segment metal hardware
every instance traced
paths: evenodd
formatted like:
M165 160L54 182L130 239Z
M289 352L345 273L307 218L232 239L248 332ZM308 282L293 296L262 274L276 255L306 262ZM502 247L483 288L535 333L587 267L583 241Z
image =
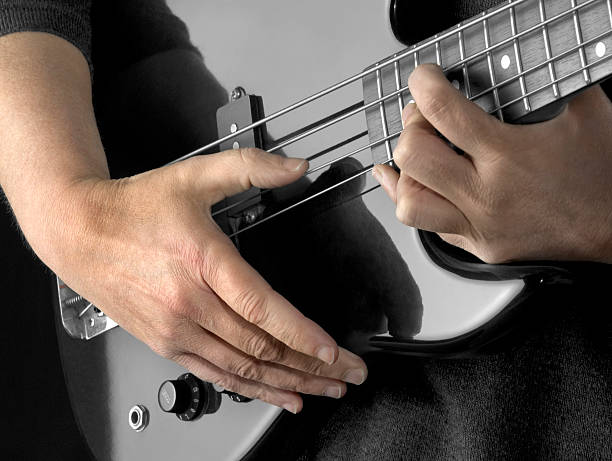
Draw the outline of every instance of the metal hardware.
M235 149L247 147L254 147L263 148L263 134L262 129L256 129L240 135L241 127L248 126L260 119L263 115L263 105L260 97L247 94L243 87L237 87L232 92L230 103L218 109L217 114L217 126L219 136L236 133L237 137L220 145L220 150ZM264 208L261 204L261 191L257 188L251 188L250 190L226 199L213 209L213 215L222 229L228 234L232 234L245 225L253 224L263 213ZM231 208L230 213L225 209Z
M102 311L66 285L62 280L56 277L60 313L63 327L70 336L75 338L87 340L96 336L117 326L117 324Z
M239 86L235 88L234 88L230 94L230 97L231 101L236 101L247 94L244 88Z
M149 420L149 413L147 409L144 405L135 405L130 409L128 417L128 421L131 428L137 432L141 432L148 426Z

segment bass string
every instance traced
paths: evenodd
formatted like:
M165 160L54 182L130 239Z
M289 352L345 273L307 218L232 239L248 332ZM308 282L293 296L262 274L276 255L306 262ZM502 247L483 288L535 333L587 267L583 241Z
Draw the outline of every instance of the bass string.
M361 112L367 111L371 107L400 95L408 90L408 84L367 104L351 106L345 110L338 112L340 115L333 117L327 117L317 124L317 122L309 125L310 129L301 132L297 135L278 143L270 148L268 152L272 153L314 134ZM480 51L458 61L448 67L444 68L444 72L450 72L461 68L479 59L500 48L532 33L536 33L551 23L559 20L572 14L579 9L583 8L601 0L587 0L586 2L571 8L521 32L513 35L493 45L487 46ZM499 87L520 79L524 75L516 74L518 75L492 86L480 93L477 98L491 92L495 92ZM575 48L580 49L588 43L584 42ZM415 53L419 47L412 49L410 53ZM558 55L557 60L562 56ZM539 67L535 65L534 69Z
M362 176L372 171L375 166L381 164L392 164L392 160L383 162L374 163L364 168L364 170L317 193L303 199L243 228L229 235L230 238L238 235L263 223L276 218L282 214L295 208ZM524 97L530 96L553 87L553 86L570 78L586 70L612 58L611 54L582 67L572 72L556 79L528 93L505 104L493 108L489 113L492 115L496 112L511 104L522 101ZM402 131L398 131L374 142L359 150L364 150L373 146L394 138L400 135ZM360 196L377 188L377 186L357 195Z
M604 32L569 49L538 64L492 86L467 99L474 101L497 89L517 81L531 73L535 72L549 64L565 57L585 46L592 44L612 34L612 31ZM610 55L602 58L561 77L533 90L505 103L495 107L489 112L492 114L506 108L553 86L593 66L600 64L610 58ZM327 162L314 168L308 170L304 175L307 176L355 155L363 151L383 143L399 135L402 132L396 132ZM364 110L375 105L395 97L409 89L407 85L395 91L366 105L362 106ZM228 211L245 203L251 199L245 199L231 205L215 212L213 216L223 212ZM347 112L341 116L345 117L351 112ZM262 193L268 192L270 189L264 189ZM352 141L353 137L348 139ZM357 135L361 137L361 133Z
M378 71L389 65L393 64L428 47L433 46L450 37L473 26L480 24L489 19L519 5L532 0L512 0L507 4L502 6L479 17L473 19L460 26L432 38L413 48L404 51L394 56L388 58L363 71L333 85L267 116L240 129L195 150L169 163L172 164L202 153L221 144L245 133L248 131L261 126L273 120L338 90L352 83L357 81L370 74ZM598 0L586 0L588 1L577 6L576 9L581 8L590 4Z

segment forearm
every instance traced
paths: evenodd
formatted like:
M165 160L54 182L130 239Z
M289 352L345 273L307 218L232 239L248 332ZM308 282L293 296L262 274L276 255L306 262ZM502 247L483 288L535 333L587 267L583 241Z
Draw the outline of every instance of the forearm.
M109 174L92 107L90 74L87 62L79 50L65 40L46 33L26 32L4 36L0 38L0 146L0 182L23 232L36 253L45 261L53 252L52 240L61 227L56 221L62 219L61 210L68 198L67 192L77 183L94 178L108 178Z

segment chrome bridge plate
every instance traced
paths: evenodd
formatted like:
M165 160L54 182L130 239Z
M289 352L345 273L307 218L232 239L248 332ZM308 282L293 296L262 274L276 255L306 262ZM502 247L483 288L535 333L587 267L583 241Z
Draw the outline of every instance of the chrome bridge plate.
M59 299L59 304L62 323L65 330L71 337L84 340L88 340L119 325L96 307L65 284L60 278L56 276L57 291Z

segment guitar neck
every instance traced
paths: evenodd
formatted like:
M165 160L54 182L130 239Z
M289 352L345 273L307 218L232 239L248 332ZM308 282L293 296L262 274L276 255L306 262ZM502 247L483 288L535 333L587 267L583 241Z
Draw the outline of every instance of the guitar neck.
M401 110L411 99L407 85L408 77L418 64L435 63L442 67L450 81L469 98L488 112L507 122L515 122L548 105L574 94L588 86L603 80L612 74L612 0L510 0L372 66L377 69L363 79L364 101L372 106L365 111L371 141L379 143L372 148L375 161L382 162L390 160L401 128Z

